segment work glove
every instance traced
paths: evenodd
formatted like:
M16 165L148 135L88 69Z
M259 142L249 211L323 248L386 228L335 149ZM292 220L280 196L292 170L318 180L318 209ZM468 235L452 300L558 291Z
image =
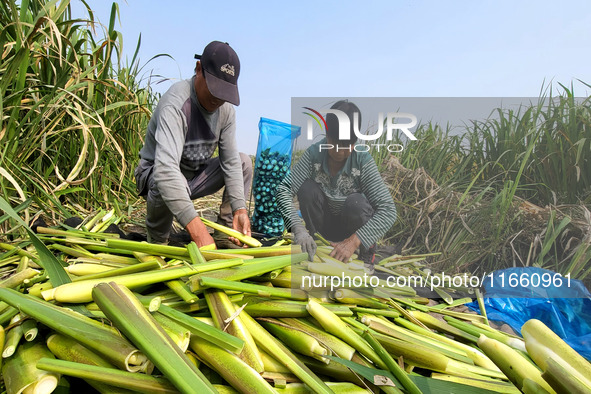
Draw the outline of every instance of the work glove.
M294 238L294 242L299 245L300 245L303 253L308 253L309 261L313 261L317 246L312 236L311 236L303 225L296 225L293 229Z

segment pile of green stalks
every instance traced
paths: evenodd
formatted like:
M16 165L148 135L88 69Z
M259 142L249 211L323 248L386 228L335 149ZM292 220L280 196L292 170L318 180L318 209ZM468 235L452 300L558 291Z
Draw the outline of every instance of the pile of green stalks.
M331 287L331 278L340 275L367 277L357 260L345 264L329 258L330 249L320 241L314 262L286 239L276 246L220 250L201 250L193 243L181 248L120 239L117 234L105 233L100 219L90 228L38 227L35 234L2 199L0 208L21 224L29 236L1 245L0 318L2 341L2 382L7 393L91 392L110 393L380 393L566 393L591 391L591 365L540 322L530 320L524 330L525 339L492 328L484 315L460 312L453 308L471 300L447 297L439 304L416 295L412 287L351 286ZM377 263L378 269L392 275L424 273L419 262L429 256L392 256ZM316 278L306 286L305 277Z

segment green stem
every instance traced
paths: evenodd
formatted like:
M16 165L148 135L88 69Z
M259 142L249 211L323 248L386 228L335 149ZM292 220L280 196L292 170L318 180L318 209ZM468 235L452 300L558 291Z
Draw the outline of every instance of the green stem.
M68 361L43 358L37 362L37 368L83 379L88 380L105 383L110 385L127 389L137 392L155 394L169 394L178 393L177 389L167 380L143 374L128 372L105 367L84 364Z

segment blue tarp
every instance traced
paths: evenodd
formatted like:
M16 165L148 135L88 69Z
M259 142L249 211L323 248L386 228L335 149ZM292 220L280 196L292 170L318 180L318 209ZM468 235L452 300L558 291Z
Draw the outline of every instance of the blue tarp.
M484 300L487 315L490 320L505 322L520 334L523 323L534 318L543 322L566 342L587 359L591 361L591 294L581 281L569 279L549 270L533 267L523 267L495 271L491 279L487 279L484 284L485 293ZM474 310L479 311L478 303L475 301L466 305ZM521 278L526 278L519 284Z

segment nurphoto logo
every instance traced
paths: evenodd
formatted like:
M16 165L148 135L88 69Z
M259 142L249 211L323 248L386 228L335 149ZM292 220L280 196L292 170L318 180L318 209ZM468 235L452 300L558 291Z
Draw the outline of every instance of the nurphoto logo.
M417 117L411 113L393 112L388 112L385 116L383 112L378 113L378 130L373 134L362 134L359 129L359 115L356 111L353 116L353 130L359 142L351 146L345 147L337 146L336 150L354 150L358 152L367 152L373 149L380 151L380 149L386 149L392 153L400 152L404 150L404 146L398 143L392 143L394 130L400 130L410 140L418 140L410 129L417 125ZM328 114L333 114L337 117L339 126L339 140L351 140L351 133L350 120L345 112L335 109L328 109L320 111L315 110L309 107L302 107L311 112L302 112L310 117L307 121L307 139L311 141L314 139L313 132L314 120L320 128L326 131L327 127L325 116ZM334 145L326 143L319 146L320 151L334 148ZM399 123L395 121L402 119L409 120L405 123ZM386 143L382 143L385 132ZM374 143L371 141L379 141Z

